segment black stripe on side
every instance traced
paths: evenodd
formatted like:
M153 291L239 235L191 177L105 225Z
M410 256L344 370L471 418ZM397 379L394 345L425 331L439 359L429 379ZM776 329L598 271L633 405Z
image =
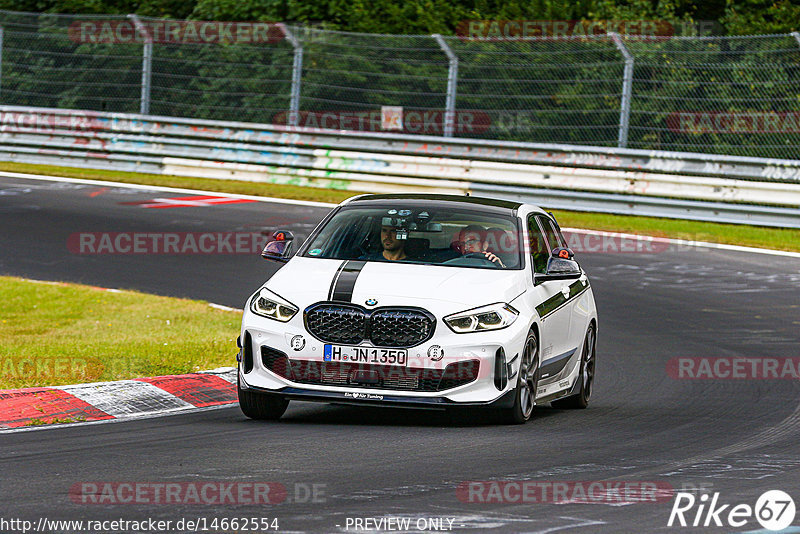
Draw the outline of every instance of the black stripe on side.
M347 264L349 260L345 260L338 268L333 278L332 279L328 295L328 301L333 300L334 291L336 284L343 269Z
M536 306L536 311L542 318L556 310L562 306L568 301L575 298L589 288L589 284L587 280L585 287L580 279L569 286L570 292L569 297L565 297L560 291Z
M351 302L354 288L357 279L362 269L367 261L352 260L348 260L344 265L335 282L332 294L331 300L336 301Z
M562 371L571 357L576 352L577 348L575 348L563 354L553 357L542 362L540 369L540 378L546 378L552 376Z

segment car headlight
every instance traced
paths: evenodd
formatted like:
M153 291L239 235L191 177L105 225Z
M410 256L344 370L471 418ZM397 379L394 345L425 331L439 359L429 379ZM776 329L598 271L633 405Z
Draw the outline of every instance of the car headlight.
M519 315L518 311L507 303L497 303L450 315L444 318L445 322L452 331L456 333L464 333L485 331L502 329L511 325Z
M298 312L298 308L265 288L262 288L259 292L254 295L251 301L250 306L251 311L258 315L283 322L287 322Z

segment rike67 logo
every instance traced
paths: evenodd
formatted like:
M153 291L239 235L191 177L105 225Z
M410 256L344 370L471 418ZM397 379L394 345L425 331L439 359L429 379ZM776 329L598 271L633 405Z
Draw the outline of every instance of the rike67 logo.
M716 492L710 496L704 493L697 497L693 493L677 492L668 521L667 526L715 527L721 527L725 526L737 528L742 527L754 518L764 529L772 531L780 531L786 529L794 521L796 512L795 504L791 496L780 490L771 490L762 494L756 501L755 506L743 503L734 505L720 503L720 493Z

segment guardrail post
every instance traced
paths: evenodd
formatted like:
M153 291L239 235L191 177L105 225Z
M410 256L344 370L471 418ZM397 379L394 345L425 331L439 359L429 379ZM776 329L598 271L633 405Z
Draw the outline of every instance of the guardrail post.
M454 132L456 98L458 74L458 58L440 34L433 34L432 36L446 55L449 62L447 88L446 105L444 120L443 135L446 137L452 137Z
M609 34L617 48L624 58L625 63L623 77L622 93L620 107L620 112L618 142L618 147L623 148L627 147L632 90L632 86L634 63L634 57L628 50L618 33L610 32Z
M291 88L289 116L287 123L291 126L297 126L299 122L299 108L301 92L301 87L303 60L303 48L296 36L292 33L284 23L278 23L278 25L294 49Z
M152 37L144 25L136 14L129 14L128 18L132 20L137 30L142 36L144 40L143 46L142 69L141 85L140 108L140 114L145 115L149 114L150 106L151 79L152 67L153 43Z

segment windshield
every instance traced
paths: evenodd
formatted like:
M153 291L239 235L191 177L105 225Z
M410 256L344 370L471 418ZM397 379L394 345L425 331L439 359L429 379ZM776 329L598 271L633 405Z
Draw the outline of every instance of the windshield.
M519 230L516 217L499 213L453 207L407 205L400 204L391 206L345 207L335 214L306 246L303 256L334 259L408 263L494 269L519 269L521 265L519 246Z

